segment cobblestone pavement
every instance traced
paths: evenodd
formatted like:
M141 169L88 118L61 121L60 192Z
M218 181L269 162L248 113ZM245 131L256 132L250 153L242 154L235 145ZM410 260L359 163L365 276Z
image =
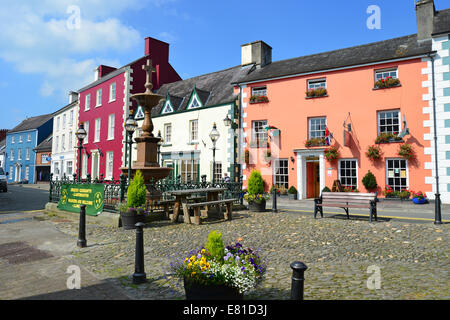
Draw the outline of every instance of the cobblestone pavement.
M305 299L450 299L449 225L406 223L394 221L381 221L369 223L366 218L348 220L336 218L313 219L312 217L284 212L276 213L269 212L259 213L241 211L233 214L233 221L208 221L200 226L160 221L148 224L144 230L145 266L148 282L140 286L133 285L130 278L134 271L135 231L109 228L93 224L87 226L87 248L76 248L72 253L81 264L97 275L123 287L129 296L135 299L185 299L182 283L169 273L169 257L174 254L185 253L204 244L210 231L215 230L221 231L226 245L241 237L243 245L261 249L269 267L265 279L257 289L247 294L245 299L289 299L292 271L289 263L298 260L303 262L309 267L305 274ZM58 229L72 237L72 241L76 242L78 231L77 221L60 222L54 217L47 217ZM368 290L367 281L371 274L366 271L371 265L379 266L381 274L381 289Z

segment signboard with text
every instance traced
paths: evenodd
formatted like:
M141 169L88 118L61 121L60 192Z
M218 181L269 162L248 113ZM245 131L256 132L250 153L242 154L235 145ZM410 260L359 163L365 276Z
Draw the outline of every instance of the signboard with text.
M60 199L58 204L58 208L62 210L80 213L80 205L86 205L86 214L88 215L95 216L99 214L103 211L104 197L104 185L100 184L62 184L60 192Z

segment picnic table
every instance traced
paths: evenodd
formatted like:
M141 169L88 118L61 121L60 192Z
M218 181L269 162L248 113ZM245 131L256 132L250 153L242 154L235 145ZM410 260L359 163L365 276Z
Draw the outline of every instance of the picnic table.
M165 192L170 195L175 196L175 201L173 209L173 214L171 220L173 222L177 222L180 211L183 203L187 203L187 197L200 193L207 193L207 201L215 201L219 199L219 194L227 190L226 188L196 188L193 189L175 190ZM186 223L190 222L189 216L186 217L186 213L184 218Z

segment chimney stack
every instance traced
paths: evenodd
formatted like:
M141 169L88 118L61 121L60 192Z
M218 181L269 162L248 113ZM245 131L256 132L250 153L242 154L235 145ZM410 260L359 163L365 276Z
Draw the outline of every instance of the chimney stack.
M423 40L430 39L433 32L433 24L435 13L435 8L433 0L418 0L415 4L416 15L417 25L417 40Z
M241 46L241 65L243 66L251 64L256 64L257 67L264 67L272 62L272 48L264 42L260 40L242 45Z
M78 100L78 93L73 91L69 91L69 103L71 103Z

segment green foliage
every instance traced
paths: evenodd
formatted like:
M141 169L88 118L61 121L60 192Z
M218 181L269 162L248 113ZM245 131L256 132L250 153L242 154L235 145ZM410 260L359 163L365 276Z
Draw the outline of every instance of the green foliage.
M127 195L127 202L129 207L131 207L135 208L140 207L144 205L146 201L146 188L144 182L143 176L141 171L137 170L135 175L130 184L128 188Z
M251 195L264 193L264 181L262 178L261 173L257 170L253 170L251 173L248 184L248 193Z
M211 255L216 261L223 261L223 259L225 251L225 247L222 240L222 234L219 232L214 230L209 233L207 242L205 245L205 247Z
M122 213L128 212L129 208L128 204L126 202L122 202L121 204L120 202L119 208L119 212L124 212Z
M297 189L293 186L291 186L288 191L289 194L296 194L298 193Z
M322 192L331 192L331 191L326 185L322 190Z
M369 170L367 174L363 177L362 182L366 189L369 190L375 189L377 187L377 183L376 178L370 170Z

